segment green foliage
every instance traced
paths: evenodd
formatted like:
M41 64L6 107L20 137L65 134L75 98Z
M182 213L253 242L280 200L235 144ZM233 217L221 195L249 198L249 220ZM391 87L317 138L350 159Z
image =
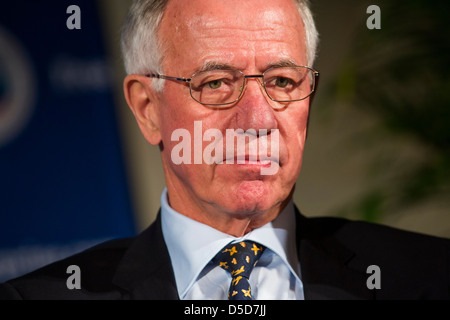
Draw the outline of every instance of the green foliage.
M380 126L372 130L379 130L383 139L395 139L400 136L412 139L419 149L427 151L412 168L396 173L398 180L385 186L382 190L373 190L363 196L354 207L360 212L361 217L367 220L376 221L383 215L434 197L450 195L450 18L449 7L447 1L429 1L425 0L397 1L377 1L381 9L381 30L369 30L361 24L348 56L335 83L335 95L340 99L344 99L355 107L362 108L380 119ZM382 170L391 170L387 164Z

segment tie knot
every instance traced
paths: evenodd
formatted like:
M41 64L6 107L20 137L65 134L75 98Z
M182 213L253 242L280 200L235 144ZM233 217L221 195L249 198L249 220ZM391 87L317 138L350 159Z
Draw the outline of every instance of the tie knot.
M231 276L234 278L240 276L244 277L248 279L253 268L257 263L263 252L265 247L254 242L248 241L245 241L237 243L232 243L224 247L216 256L214 260L219 266L231 273Z

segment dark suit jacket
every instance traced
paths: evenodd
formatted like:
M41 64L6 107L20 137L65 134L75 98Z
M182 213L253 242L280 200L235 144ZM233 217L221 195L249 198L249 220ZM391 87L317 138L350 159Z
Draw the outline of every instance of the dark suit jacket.
M384 226L335 218L306 218L297 212L297 246L306 299L449 299L449 274L450 240L403 231ZM110 241L21 277L0 285L0 299L158 299L178 299L174 276L169 255L162 235L160 215L157 220L147 229L135 238ZM66 283L69 276L66 268L71 265L78 265L81 270L81 289L68 290ZM373 273L366 270L371 264L380 267L380 279L381 289L368 289L367 280Z

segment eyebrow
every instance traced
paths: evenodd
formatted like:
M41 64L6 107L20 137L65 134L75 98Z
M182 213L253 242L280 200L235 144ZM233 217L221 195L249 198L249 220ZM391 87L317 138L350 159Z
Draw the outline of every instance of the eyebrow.
M204 63L202 67L195 69L195 73L214 70L221 69L226 69L237 69L236 67L230 64L217 62L218 61L208 61ZM299 66L294 60L287 58L286 59L282 59L278 61L266 64L265 70L267 70L274 67L295 67Z
M270 63L266 65L266 70L270 68L277 67L296 67L300 66L293 60L288 58L285 58L273 63Z
M198 72L208 71L220 69L236 69L235 67L230 64L225 63L221 63L214 61L206 61L203 66L199 68L197 68L195 72L197 73Z

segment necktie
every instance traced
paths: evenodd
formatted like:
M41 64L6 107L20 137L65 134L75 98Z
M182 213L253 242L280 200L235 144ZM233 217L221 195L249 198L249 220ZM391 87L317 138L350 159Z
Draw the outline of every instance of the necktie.
M262 246L250 241L245 241L243 242L230 244L223 248L215 257L213 261L231 274L232 278L231 284L229 289L228 298L230 300L252 300L250 284L248 279L253 268L257 263L265 248Z

